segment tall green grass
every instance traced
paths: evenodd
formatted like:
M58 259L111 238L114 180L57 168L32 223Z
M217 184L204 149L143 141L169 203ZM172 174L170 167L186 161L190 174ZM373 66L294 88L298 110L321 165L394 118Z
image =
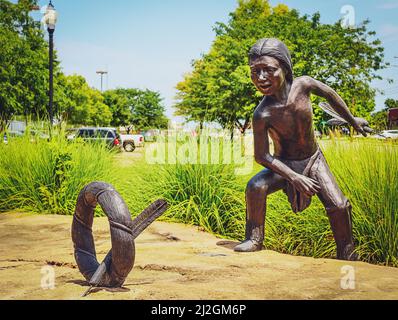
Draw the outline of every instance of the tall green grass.
M117 171L121 179L115 179L115 186L127 203L133 215L137 214L150 203L159 198L166 199L171 206L164 218L165 220L200 226L207 231L226 236L232 237L244 232L244 218L242 221L242 208L244 211L244 198L242 198L242 185L238 182L234 172L235 168L233 165L218 165L182 164L170 165L166 164L160 165L150 165L142 159L127 168Z
M29 131L22 137L11 137L8 144L0 143L0 211L16 209L26 210L40 213L63 214L73 214L78 194L84 185L96 180L110 180L112 167L112 155L104 145L92 145L79 142L67 142L61 132L54 136L51 141L30 135Z
M137 213L149 203L159 197L167 199L172 206L164 219L200 226L206 230L230 239L242 240L244 236L245 220L245 187L250 177L263 168L256 166L252 174L245 177L235 177L233 165L199 165L195 164L177 165L149 165L141 160L129 168L125 168L125 181L119 181L119 186L129 205ZM365 140L340 140L324 142L322 147L329 164L341 188L353 206L353 231L358 253L363 261L388 265L397 267L398 247L398 224L397 211L398 201L396 197L398 186L398 150L395 144ZM267 249L289 254L328 258L336 256L333 236L325 210L320 201L314 196L311 207L299 214L293 213L285 195L280 191L268 197L266 218L265 245Z
M244 226L242 219L242 210L244 203L241 194L241 186L237 185L233 165L208 165L190 164L188 165L182 165L170 166L166 168L166 172L165 179L163 183L163 196L172 206L167 216L172 220L200 226L207 231L226 236L234 236L244 230Z
M358 245L357 250L363 260L376 263L381 262L398 267L398 148L398 144L392 142L376 141L368 140L343 143L334 140L325 150L325 155L340 186L349 199L353 207L353 222L354 236Z
M162 164L151 165L142 158L136 157L132 165L122 167L115 156L104 146L68 142L56 136L50 141L26 137L10 139L9 145L0 144L0 211L23 209L40 213L73 214L77 195L84 185L96 180L112 183L127 203L133 215L137 215L149 204L159 198L165 198L171 207L162 219L196 225L214 234L230 239L243 240L245 232L245 185L253 175L263 169L257 164L252 173L245 176L236 176L234 164L178 164L174 165ZM353 230L358 253L363 261L398 267L398 201L397 197L398 183L398 144L368 139L355 140L340 140L322 141L322 149L340 187L353 206ZM266 218L265 245L267 249L290 254L317 257L332 257L336 256L334 240L324 208L318 199L314 196L312 205L302 213L294 214L283 192L278 192L268 197Z
M169 202L170 208L163 219L170 221L179 222L199 226L205 230L229 239L242 240L245 234L245 190L247 182L254 174L263 169L257 165L254 172L246 176L235 176L235 169L241 165L236 166L232 164L214 164L202 165L198 164L150 165L141 159L128 168L121 170L114 170L120 173L121 178L116 180L115 185L126 201L133 214L137 214L151 202L159 198L164 198ZM267 206L265 246L269 249L285 253L321 257L329 257L333 255L334 249L333 237L323 208L319 200L314 199L311 207L301 214L292 214L289 202L282 192L270 195ZM223 160L220 154L220 163Z

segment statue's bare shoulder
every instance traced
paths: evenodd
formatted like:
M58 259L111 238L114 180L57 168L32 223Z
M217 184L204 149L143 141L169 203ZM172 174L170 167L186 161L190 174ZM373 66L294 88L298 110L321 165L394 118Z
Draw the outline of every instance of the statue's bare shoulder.
M269 100L267 102L267 97L264 97L255 110L253 116L253 126L258 126L258 125L267 127L268 126L271 119L271 108L272 106Z
M253 116L253 125L259 125L267 127L271 126L272 122L276 118L279 120L282 115L281 113L286 114L293 114L304 109L311 112L311 106L309 98L310 97L311 89L314 85L315 80L308 76L302 76L294 79L286 104L282 104L269 97L265 96L255 110Z
M301 76L296 78L295 78L292 84L291 90L289 95L289 99L288 103L296 103L298 99L299 100L305 98L309 98L310 95L313 87L314 87L316 80L312 78L309 76Z

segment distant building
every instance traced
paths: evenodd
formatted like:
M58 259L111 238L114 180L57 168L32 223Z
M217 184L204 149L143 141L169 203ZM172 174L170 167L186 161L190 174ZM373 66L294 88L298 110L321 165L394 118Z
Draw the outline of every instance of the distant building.
M388 127L390 130L396 128L398 128L398 108L388 109Z

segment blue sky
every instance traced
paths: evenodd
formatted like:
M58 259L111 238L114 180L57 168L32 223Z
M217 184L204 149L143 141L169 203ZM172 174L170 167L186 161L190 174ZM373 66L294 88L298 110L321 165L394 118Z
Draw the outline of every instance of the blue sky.
M147 88L161 92L168 116L172 117L176 84L182 79L183 74L191 70L191 61L208 51L214 38L212 28L216 22L228 22L228 14L237 7L237 0L80 0L52 0L60 15L55 34L55 45L65 74L77 73L84 76L92 87L100 88L100 79L97 70L104 69L110 73L104 80L104 88L128 87ZM386 60L397 66L379 72L383 77L395 79L395 83L389 84L385 81L374 81L373 86L387 91L385 96L377 95L377 109L381 109L386 98L398 98L398 59L393 58L398 55L398 0L332 0L328 1L306 0L286 0L280 1L270 0L271 4L284 3L291 7L299 10L301 14L311 14L319 10L322 23L333 23L342 17L341 8L345 5L351 5L355 10L355 19L357 24L367 18L371 20L370 29L376 31L384 46ZM41 6L47 5L48 1L38 1ZM37 13L33 16L39 19L41 14Z

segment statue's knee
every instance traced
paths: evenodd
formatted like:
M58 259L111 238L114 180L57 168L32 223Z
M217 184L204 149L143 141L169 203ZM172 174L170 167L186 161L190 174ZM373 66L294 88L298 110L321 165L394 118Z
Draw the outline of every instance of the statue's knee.
M342 199L342 201L340 201L337 203L332 207L327 208L327 213L330 214L334 214L343 213L349 211L351 211L352 207L350 203L347 199Z
M265 181L261 179L256 179L254 178L247 183L246 194L250 194L255 193L266 195L268 190L268 186Z

